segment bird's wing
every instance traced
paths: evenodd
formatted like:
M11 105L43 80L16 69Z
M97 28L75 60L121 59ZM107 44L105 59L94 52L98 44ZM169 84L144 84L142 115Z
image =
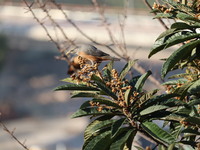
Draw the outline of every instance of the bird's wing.
M97 56L100 57L104 56L108 56L110 55L102 51L91 45L89 46L87 51L89 55Z

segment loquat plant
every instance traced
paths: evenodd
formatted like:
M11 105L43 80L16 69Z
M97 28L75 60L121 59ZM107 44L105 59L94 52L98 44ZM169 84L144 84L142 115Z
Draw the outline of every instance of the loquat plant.
M129 60L120 72L116 71L113 67L113 61L109 62L101 71L96 63L93 65L89 64L83 58L79 57L81 69L70 77L62 80L68 83L58 87L54 90L68 90L72 91L72 98L80 97L83 98L88 98L72 116L74 118L86 116L90 116L91 121L85 130L83 150L129 150L133 149L143 150L143 147L138 147L133 145L135 138L138 133L142 134L152 140L156 143L154 148L146 147L146 149L173 150L200 149L199 139L200 115L200 36L200 22L199 18L200 2L196 0L187 1L163 0L163 5L154 3L153 10L157 14L155 18L164 18L176 20L168 29L158 37L149 54L149 58L159 52L168 48L176 46L174 51L168 58L164 59L164 63L161 70L161 77L165 78L168 73L178 69L181 73L170 76L169 79L173 79L162 84L166 87L166 93L158 95L158 88L148 92L143 89L146 80L151 75L151 71L147 71L145 74L128 79L126 78L129 71L135 63L135 60ZM164 126L157 125L158 120Z

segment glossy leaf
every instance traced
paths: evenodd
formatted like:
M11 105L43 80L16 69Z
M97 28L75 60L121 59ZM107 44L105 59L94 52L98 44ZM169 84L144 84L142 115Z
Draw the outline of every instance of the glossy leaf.
M190 40L195 38L199 38L200 36L200 34L196 33L192 33L187 31L181 31L183 32L179 32L169 37L168 36L166 40L165 41L166 36L163 41L163 39L161 39L155 43L155 44L150 53L148 57L150 58L153 55L158 52L174 45ZM160 41L162 42L159 42Z
M85 97L98 97L99 93L100 92L96 92L88 91L86 92L82 91L76 91L72 92L72 94L71 98Z
M151 71L147 71L146 73L141 76L138 80L135 85L136 90L141 92L142 90L142 88L144 84L148 77L152 74Z
M116 121L117 120L110 119L114 116L104 116L100 117L96 119L89 124L85 130L84 134L84 138L86 142L91 136L95 136L99 134L100 130L110 127L111 127L112 123Z
M104 97L100 98L95 98L91 100L87 101L82 104L80 108L83 109L84 108L91 107L91 102L95 103L104 104L106 106L110 106L114 108L122 108L120 106L109 99L103 98Z
M186 56L188 56L195 47L199 44L200 44L200 40L195 40L197 41L193 41L182 46L180 48L174 52L173 53L166 61L163 65L161 72L163 79L165 76L175 65L177 63Z
M74 81L71 77L63 79L61 81L70 83L77 84L78 83L75 79ZM85 86L86 82L79 82L79 84L84 84Z
M106 109L101 110L103 111L98 111L98 109L96 108L83 108L85 109L80 109L74 113L71 117L74 118L86 116L95 115L112 115L114 112L112 110ZM115 114L121 114L119 113L115 112L117 113Z
M122 118L118 120L112 124L111 133L112 137L113 137L117 134L120 129L120 128L123 124L126 119L127 118Z
M94 80L94 81L97 85L103 92L109 96L110 96L114 99L118 99L119 98L115 95L116 94L112 92L111 89L107 87L105 83L98 77L96 75L92 75L91 79Z
M141 111L140 114L141 116L150 114L151 113L158 111L163 110L168 108L168 106L160 105L154 105L156 106L151 106Z
M92 138L91 141L88 142L83 149L84 150L107 150L109 145L110 145L111 139L110 141L110 137L111 131L106 131Z
M64 90L72 90L87 91L99 91L99 89L93 87L85 86L87 85L77 84L79 85L75 84L67 84L65 85L59 86L54 89L55 91Z
M190 94L194 94L200 92L200 79L199 79L193 83L189 88L188 91Z
M124 147L128 139L134 131L135 134L135 130L133 129L128 129L130 130L126 130L117 136L114 140L110 147L110 150L123 150Z
M175 141L174 137L167 132L160 128L159 126L152 122L144 122L143 124L142 122L142 127L152 138L156 139L161 142L163 142L169 144L173 143Z
M132 60L128 61L128 62L124 67L120 73L119 78L120 76L120 78L122 81L130 70L137 60Z

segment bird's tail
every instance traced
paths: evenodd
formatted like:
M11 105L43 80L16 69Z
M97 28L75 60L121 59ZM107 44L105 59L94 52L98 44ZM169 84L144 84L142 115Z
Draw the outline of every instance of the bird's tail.
M101 57L102 61L107 60L120 61L120 59L115 57L108 56L105 56Z

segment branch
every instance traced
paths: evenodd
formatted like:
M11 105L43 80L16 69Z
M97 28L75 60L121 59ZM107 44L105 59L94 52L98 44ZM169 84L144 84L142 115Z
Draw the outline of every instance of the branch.
M55 0L51 0L51 1L57 8L58 9L61 11L64 16L66 20L67 21L81 34L87 39L93 43L97 45L104 46L109 49L109 50L115 54L119 57L123 59L124 59L121 55L115 52L115 50L108 45L101 43L100 43L96 41L90 37L84 32L83 31L83 30L78 27L68 16L63 9L61 5L56 2Z
M66 60L69 64L70 62L70 61L67 55L66 56L63 47L62 49L58 42L54 40L46 27L43 22L40 21L34 12L33 13L32 7L34 4L34 2L33 2L29 5L26 0L23 0L23 1L27 7L29 12L31 12L31 13L33 17L40 25L44 30L49 38L51 42L53 42L57 48L58 50L61 54L62 55L58 58L64 60Z
M71 40L65 33L62 27L53 19L49 13L49 12L46 8L45 4L43 2L42 4L40 0L37 0L37 4L38 3L40 8L45 12L47 16L50 20L60 31L64 37L71 45L76 46L76 43L75 45L74 41Z
M119 45L114 38L114 37L109 27L109 25L104 14L104 12L100 7L100 6L97 1L98 0L91 0L91 1L95 8L98 13L100 14L102 22L105 27L105 28L108 33L109 37L113 44L117 46L121 51L123 51L122 47L119 46ZM125 59L127 59L123 57L115 51L113 50L111 50L112 52L121 58Z
M10 131L1 121L0 124L3 128L3 130L7 132L14 140L26 150L30 150L29 149L25 144L23 141L23 143L19 140L18 139L14 134L14 131Z
M165 29L168 30L169 29L161 18L158 18L158 20ZM152 10L153 10L151 6L148 1L149 0L143 0L147 7L148 7ZM155 11L154 13L153 11L154 15L156 15Z

